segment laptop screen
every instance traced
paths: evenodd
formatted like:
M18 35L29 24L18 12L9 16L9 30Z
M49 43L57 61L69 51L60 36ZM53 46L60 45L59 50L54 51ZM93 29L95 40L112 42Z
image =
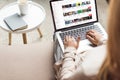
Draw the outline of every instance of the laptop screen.
M52 15L53 15L54 25L56 29L57 30L70 27L73 27L77 25L80 25L92 22L94 22L98 20L97 15L96 8L96 4L95 0L61 0L57 1L51 1Z

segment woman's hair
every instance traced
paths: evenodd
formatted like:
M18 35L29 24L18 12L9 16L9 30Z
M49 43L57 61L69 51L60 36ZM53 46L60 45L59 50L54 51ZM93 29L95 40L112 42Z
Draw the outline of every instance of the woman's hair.
M120 71L120 0L111 0L110 3L109 7L109 11L108 26L108 35L107 50L107 57L103 64L101 68L98 76L99 78L99 80L120 80L120 75L119 77Z
M106 0L108 4L110 1L110 0Z

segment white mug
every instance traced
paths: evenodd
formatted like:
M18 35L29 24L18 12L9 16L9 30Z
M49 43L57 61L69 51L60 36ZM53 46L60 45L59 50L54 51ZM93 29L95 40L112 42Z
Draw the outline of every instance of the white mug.
M28 3L18 3L19 8L21 16L22 15L26 15L28 12Z

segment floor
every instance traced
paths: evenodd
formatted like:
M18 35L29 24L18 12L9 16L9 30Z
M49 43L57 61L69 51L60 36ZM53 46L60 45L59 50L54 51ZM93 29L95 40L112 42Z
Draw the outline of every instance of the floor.
M41 31L43 34L43 38L40 38L38 33L37 30L35 30L31 32L27 33L27 36L28 44L30 44L44 41L45 39L46 41L51 40L52 42L52 39L54 31L53 23L51 15L50 7L49 2L49 0L31 0L38 3L43 6L46 12L46 18L42 25L40 27ZM107 11L108 5L105 0L95 0L97 1L98 15L100 23L104 26L105 30L106 29L107 17ZM0 45L8 45L8 33L5 31L1 29L0 30ZM12 34L12 45L23 45L22 35L20 34ZM0 0L0 8L1 8L6 5L12 2L17 1L15 0Z

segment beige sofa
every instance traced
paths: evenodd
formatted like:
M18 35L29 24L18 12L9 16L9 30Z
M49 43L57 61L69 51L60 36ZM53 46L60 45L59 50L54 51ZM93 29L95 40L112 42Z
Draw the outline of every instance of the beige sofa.
M54 71L52 65L53 67L53 42L51 41L47 42L49 41L43 41L45 42L41 41L43 42L33 44L21 45L14 46L16 45L9 46L5 46L1 45L0 48L0 80L54 80Z

